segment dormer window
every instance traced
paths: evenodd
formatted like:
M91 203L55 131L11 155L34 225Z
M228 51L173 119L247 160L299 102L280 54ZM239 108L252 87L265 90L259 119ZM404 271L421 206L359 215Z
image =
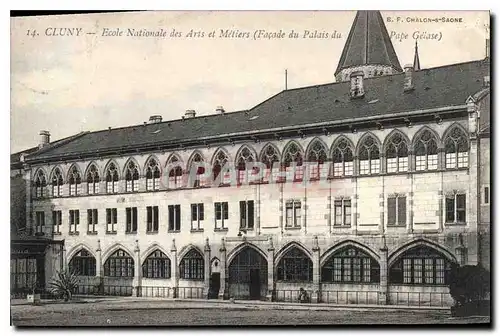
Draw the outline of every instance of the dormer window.
M350 94L352 98L364 97L363 79L364 75L365 74L361 71L357 71L352 73L351 73L350 77L351 79L351 83Z

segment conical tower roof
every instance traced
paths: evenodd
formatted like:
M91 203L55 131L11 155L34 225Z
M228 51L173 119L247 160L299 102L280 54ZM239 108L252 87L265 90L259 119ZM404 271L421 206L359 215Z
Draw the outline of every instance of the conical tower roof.
M402 71L402 69L393 46L381 15L379 11L358 11L355 18L341 56L335 75L337 75L342 69L355 66L366 65L384 65L391 66L397 71Z

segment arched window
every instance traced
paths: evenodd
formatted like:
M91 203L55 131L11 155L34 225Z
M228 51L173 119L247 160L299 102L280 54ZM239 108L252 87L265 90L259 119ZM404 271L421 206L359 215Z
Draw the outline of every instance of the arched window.
M183 186L183 171L179 160L176 155L172 156L167 164L170 170L169 173L169 188L171 189L178 188Z
M238 184L245 183L249 180L248 179L247 164L249 164L255 161L254 155L252 153L247 147L243 147L240 152L237 159L238 180ZM254 168L253 172L257 172Z
M389 282L396 284L407 284L422 285L426 284L439 285L443 285L447 284L448 274L451 268L449 261L440 253L434 249L424 245L420 245L405 252L398 258L390 268L389 275Z
M337 143L333 152L333 175L337 177L346 176L353 176L353 171L354 161L353 150L351 147L350 142L346 139L342 137Z
M118 182L119 180L118 175L118 171L114 163L110 163L106 171L106 192L109 193L114 193L118 192Z
M137 192L139 189L139 171L135 162L131 160L127 165L126 170L125 176L126 184L126 192Z
M451 132L449 132L444 141L446 157L446 168L450 169L457 168L461 168L468 167L468 143L466 134L459 127L455 127Z
M372 257L363 251L353 246L348 246L336 252L326 261L321 270L322 281L325 282L350 283L373 283L379 281L380 270L379 265Z
M170 259L166 255L166 254L159 250L156 250L147 257L142 266L143 276L146 278L160 278L167 279L171 277L171 263Z
M38 199L39 198L46 196L45 193L47 182L44 172L41 169L37 171L35 178L35 195Z
M326 176L324 173L328 166L325 162L327 161L327 150L323 143L319 140L315 140L310 146L307 157L307 162L309 166L310 172L310 180L316 180L320 178L320 176Z
M416 139L414 146L415 156L415 168L417 171L432 170L437 169L438 163L438 152L437 141L435 137L432 132L428 130L424 130Z
M70 171L69 176L68 182L69 184L69 192L70 196L73 196L81 194L81 176L79 171L76 166L73 166Z
M92 164L89 169L87 175L87 179L88 193L91 194L98 194L99 192L99 187L100 179L97 167L93 164Z
M148 162L146 170L146 188L148 191L159 190L160 186L160 170L158 162L153 158L151 158Z
M379 148L373 136L369 135L363 139L360 145L359 156L359 173L362 175L378 174L380 171L380 153Z
M267 144L262 151L261 158L261 162L266 165L266 170L263 177L263 182L268 182L270 177L271 173L275 174L279 173L275 171L273 172L272 173L273 165L275 165L280 161L278 152L277 151L274 146L270 145L272 144ZM277 168L280 169L276 166L275 169Z
M197 167L196 176L196 178L194 182L194 188L206 185L206 183L207 179L201 176L205 174L205 167L200 165L200 164L204 162L204 160L200 153L196 153L194 156L190 165L190 171L194 168L192 167Z
M302 181L303 177L303 165L302 167L303 159L303 155L301 150L298 145L294 141L287 146L284 152L283 157L283 165L286 170L289 171L294 168L291 166L295 165L294 181Z
M394 172L404 172L408 171L408 145L406 141L401 133L397 132L392 135L388 141L386 149L387 165L387 172L391 173Z
M202 255L196 249L192 249L182 258L180 265L180 278L184 279L195 280L204 280L204 259Z
M69 264L69 271L74 273L79 276L96 276L96 260L90 252L85 249L82 249L76 253L72 258Z
M128 253L121 249L119 249L110 256L106 261L104 265L104 276L115 277L134 277L134 261L132 257Z
M53 173L52 180L53 197L57 197L62 196L63 188L63 179L62 174L59 168L56 168Z
M298 282L312 282L313 274L313 267L311 259L306 255L303 251L296 247L293 247L286 252L286 253L280 260L277 267L277 278L279 281Z
M219 150L215 156L214 158L212 167L213 179L215 182L219 177L220 179L220 185L227 184L225 183L230 183L230 176L224 176L218 177L221 172L222 168L223 168L227 165L228 160L227 156L225 152L221 150Z

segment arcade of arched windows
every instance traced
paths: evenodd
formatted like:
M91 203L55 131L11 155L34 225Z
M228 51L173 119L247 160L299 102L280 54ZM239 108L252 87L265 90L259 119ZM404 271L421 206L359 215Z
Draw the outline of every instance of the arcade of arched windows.
M223 168L229 163L234 163L238 185L249 180L249 175L259 173L259 169L265 169L258 183L266 183L270 180L280 182L290 181L313 180L323 177L337 178L426 171L468 168L469 145L467 132L457 123L447 129L442 137L428 127L423 127L410 140L403 131L394 130L383 139L379 139L375 134L368 132L362 135L356 145L347 137L343 135L336 137L329 148L320 138L313 138L305 149L297 141L291 140L281 150L273 143L263 144L260 151L248 144L241 145L234 157L223 148L217 149L211 157L205 157L202 151L195 150L187 161L183 161L177 154L173 154L164 162L153 156L147 159L143 170L132 157L120 168L114 159L110 161L101 169L96 162L90 162L83 175L77 165L72 165L64 176L61 167L54 167L48 177L43 169L36 170L33 176L34 198L70 196L106 193L152 191L163 189L174 189L187 186L198 187L210 185L213 177L221 185L228 185L231 177L227 170L219 177ZM196 164L196 175L203 175L192 184L188 184L189 173ZM204 176L206 164L212 168L212 177ZM252 165L259 161L265 168ZM163 184L162 175L168 176ZM140 183L141 178L145 178L145 184ZM124 179L124 187L120 185ZM87 188L81 188L84 183Z

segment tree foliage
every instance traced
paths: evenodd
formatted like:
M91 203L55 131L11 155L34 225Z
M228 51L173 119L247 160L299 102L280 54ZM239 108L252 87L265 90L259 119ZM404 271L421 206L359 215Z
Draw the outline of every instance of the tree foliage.
M62 298L66 301L71 300L73 293L77 290L78 286L78 281L77 276L73 272L71 273L67 271L59 271L56 275L49 283L49 289L52 294L57 297Z
M464 305L465 303L483 300L488 298L490 291L490 272L480 265L470 265L460 266L457 264L452 264L449 282L450 294L458 305Z

